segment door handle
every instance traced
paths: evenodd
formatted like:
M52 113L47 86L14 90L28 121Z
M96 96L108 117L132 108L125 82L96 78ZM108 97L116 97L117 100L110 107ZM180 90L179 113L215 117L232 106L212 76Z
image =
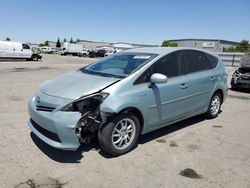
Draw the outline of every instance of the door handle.
M216 77L215 76L211 76L210 79L212 81L216 79Z
M146 93L141 93L140 92L139 97L143 97L147 95Z
M188 84L184 83L183 82L180 86L181 89L186 89L188 86Z

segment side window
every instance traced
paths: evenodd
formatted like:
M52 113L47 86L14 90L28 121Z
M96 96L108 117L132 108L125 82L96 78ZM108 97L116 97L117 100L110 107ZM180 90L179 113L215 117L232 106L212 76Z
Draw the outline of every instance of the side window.
M22 44L22 48L25 49L30 49L30 46L26 44Z
M151 81L150 80L151 75L155 73L160 73L165 75L169 78L177 76L183 74L182 68L181 63L182 65L181 58L179 52L174 52L162 58L155 63L149 68L136 80L134 84L138 84L143 83Z
M188 70L189 73L191 73L206 70L210 68L209 65L209 64L204 54L201 52L193 50L185 50L184 52L183 50L184 56L184 61L187 66Z
M153 73L160 73L165 75L169 78L177 76L181 74L181 59L178 52L174 52L176 53L172 53L162 58L157 62L153 65Z
M210 63L211 68L215 68L217 66L218 62L218 58L212 55L206 53L206 56Z

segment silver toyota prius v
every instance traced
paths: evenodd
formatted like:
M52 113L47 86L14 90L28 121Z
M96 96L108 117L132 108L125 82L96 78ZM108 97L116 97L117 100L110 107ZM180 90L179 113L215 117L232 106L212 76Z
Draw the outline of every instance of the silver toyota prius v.
M214 118L218 116L222 104L225 100L227 95L227 75L225 67L219 58L210 52L192 48L177 48L156 47L152 48L139 48L127 50L101 59L94 63L80 69L72 71L45 83L39 88L35 95L29 102L28 107L30 118L28 122L28 126L34 134L49 145L53 147L65 150L76 150L83 143L89 143L94 136L98 135L98 139L101 147L104 151L114 156L122 155L134 148L138 140L139 135L144 134L187 118L200 114L204 114L209 118Z

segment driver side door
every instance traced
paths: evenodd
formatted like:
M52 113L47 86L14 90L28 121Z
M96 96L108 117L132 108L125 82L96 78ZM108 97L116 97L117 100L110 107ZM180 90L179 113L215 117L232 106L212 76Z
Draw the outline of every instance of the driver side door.
M29 45L23 43L22 46L22 58L31 58L32 54L32 53L31 49Z
M184 73L184 69L180 52L174 52L167 55L156 62L151 68L151 75L155 73L160 73L165 75L168 77L168 81L165 83L155 84L151 84L146 90L148 120L147 118L148 125L148 129L150 130L158 128L164 126L164 123L166 123L177 120L177 119L185 116L187 112L185 107L186 103L185 99L187 95L187 88L188 88L186 75Z

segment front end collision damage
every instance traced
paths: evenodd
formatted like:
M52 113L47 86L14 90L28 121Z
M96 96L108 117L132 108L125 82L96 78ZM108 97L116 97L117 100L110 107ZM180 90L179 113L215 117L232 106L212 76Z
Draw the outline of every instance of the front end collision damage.
M239 69L234 72L232 77L231 84L235 89L235 87L246 88L250 88L250 68L246 67L240 67Z
M59 110L61 111L78 112L81 114L81 118L78 121L75 127L75 133L80 143L90 143L91 139L95 136L99 129L101 125L105 123L106 122L108 117L110 117L114 115L113 113L107 113L100 111L100 107L102 103L109 94L107 93L98 92L96 93L82 97L64 106Z

